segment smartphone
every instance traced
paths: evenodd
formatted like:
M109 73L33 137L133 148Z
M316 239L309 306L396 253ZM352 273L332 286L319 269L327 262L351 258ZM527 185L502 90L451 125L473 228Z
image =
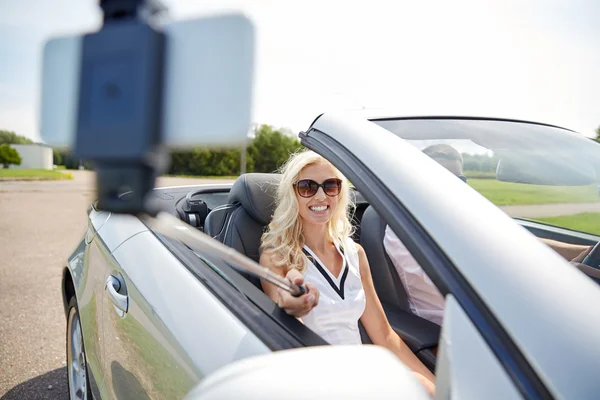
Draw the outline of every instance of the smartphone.
M173 22L162 26L166 42L163 86L162 135L164 144L170 148L180 148L192 146L225 146L241 144L247 141L252 115L252 107L254 72L255 37L253 24L245 15L235 13ZM39 122L41 139L52 147L72 147L75 141L79 107L80 71L83 41L83 34L49 39L43 49Z

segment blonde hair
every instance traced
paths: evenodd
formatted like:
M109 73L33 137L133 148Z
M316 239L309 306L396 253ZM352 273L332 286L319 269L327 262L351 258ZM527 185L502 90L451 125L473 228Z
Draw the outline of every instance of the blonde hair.
M335 243L342 245L352 232L349 214L351 206L350 193L348 182L341 172L323 157L312 151L306 150L292 154L285 164L281 168L282 177L277 190L275 203L276 207L271 221L266 232L262 236L261 253L266 250L271 251L274 256L272 260L277 267L285 267L286 274L292 267L303 273L305 265L302 249L304 245L304 238L302 220L299 214L299 208L294 185L303 169L308 166L316 164L329 164L335 172L336 177L342 180L342 184L337 207L328 223L327 230L327 239Z

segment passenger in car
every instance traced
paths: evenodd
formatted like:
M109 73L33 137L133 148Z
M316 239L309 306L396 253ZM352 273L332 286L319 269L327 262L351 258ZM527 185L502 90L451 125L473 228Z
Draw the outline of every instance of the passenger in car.
M411 254L389 226L385 226L384 247L396 270L404 286L411 311L419 316L437 324L441 325L443 319L445 300L434 284ZM463 160L461 154L451 146L446 144L435 144L426 148L422 151L463 181L468 182L463 172ZM540 239L566 259L575 264L580 263L592 247L575 245L547 239Z
M281 181L277 191L275 211L267 230L262 237L260 263L282 277L286 277L296 285L305 282L309 292L297 298L265 281L261 282L265 293L290 315L301 318L303 323L332 344L349 345L362 343L358 324L360 319L373 343L387 348L397 355L417 376L430 393L434 392L434 376L421 362L391 327L375 291L369 265L363 248L351 239L352 227L348 216L350 203L349 186L345 178L334 166L321 156L311 151L305 151L293 155L283 167Z

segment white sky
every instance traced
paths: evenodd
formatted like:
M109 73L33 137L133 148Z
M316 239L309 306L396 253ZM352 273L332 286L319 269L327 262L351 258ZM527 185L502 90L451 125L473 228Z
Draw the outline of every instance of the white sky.
M331 0L162 0L169 6L172 19L189 18L223 10L243 10L254 21L257 31L257 54L254 121L290 128L295 132L306 128L319 113L332 110L365 109L376 113L408 115L423 114L463 114L529 119L561 125L591 136L600 123L600 0L506 0L488 1L466 0L443 1ZM0 0L0 128L38 139L37 117L41 50L43 41L51 35L94 30L99 26L101 17L96 0Z

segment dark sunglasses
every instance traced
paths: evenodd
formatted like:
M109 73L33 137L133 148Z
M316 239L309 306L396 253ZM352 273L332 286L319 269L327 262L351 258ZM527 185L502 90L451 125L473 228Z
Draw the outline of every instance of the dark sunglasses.
M317 194L319 188L322 188L324 193L328 196L333 197L339 195L341 191L342 181L336 178L331 178L326 180L320 184L310 179L303 179L296 182L294 184L298 194L302 197L307 198L312 197Z

